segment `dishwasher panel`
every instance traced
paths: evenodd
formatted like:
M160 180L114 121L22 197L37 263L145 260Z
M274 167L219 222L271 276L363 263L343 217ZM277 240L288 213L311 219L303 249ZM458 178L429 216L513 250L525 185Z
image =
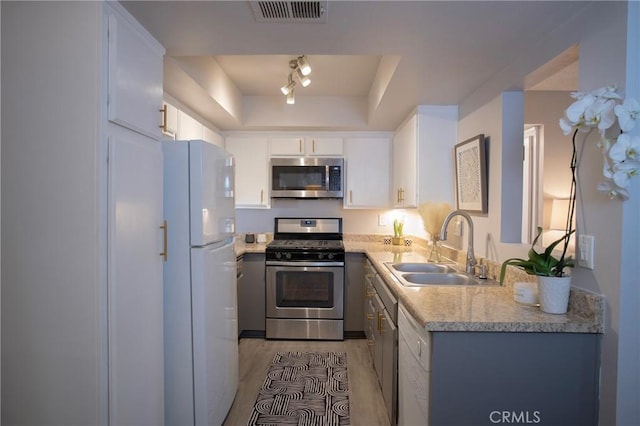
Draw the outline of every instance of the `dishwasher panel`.
M429 392L431 353L431 336L399 305L398 314L398 327L399 331L398 350L399 354L398 371L398 425L404 425L408 426L429 424Z

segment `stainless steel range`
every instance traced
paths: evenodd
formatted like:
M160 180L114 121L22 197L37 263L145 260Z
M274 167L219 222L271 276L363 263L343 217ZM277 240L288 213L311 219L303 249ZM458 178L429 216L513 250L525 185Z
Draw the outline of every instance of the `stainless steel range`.
M344 304L344 265L345 253L342 238L342 218L275 218L274 240L266 246L266 339L298 339L343 340Z

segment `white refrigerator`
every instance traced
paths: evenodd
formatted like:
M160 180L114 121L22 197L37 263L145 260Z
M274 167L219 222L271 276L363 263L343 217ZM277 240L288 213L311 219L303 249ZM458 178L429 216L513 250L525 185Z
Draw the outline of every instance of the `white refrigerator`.
M234 201L234 158L221 148L206 141L163 141L164 171L164 211L167 222L167 260L164 266L164 345L165 367L165 425L221 425L231 406L238 386L237 302L236 289L236 259L233 242L235 224Z

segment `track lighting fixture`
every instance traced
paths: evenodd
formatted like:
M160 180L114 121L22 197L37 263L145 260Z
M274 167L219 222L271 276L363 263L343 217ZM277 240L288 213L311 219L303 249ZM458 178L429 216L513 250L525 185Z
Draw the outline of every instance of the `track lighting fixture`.
M281 87L282 92L287 98L287 104L294 104L295 100L294 89L296 85L296 82L293 77L295 76L303 87L306 87L312 82L308 76L311 72L311 68L304 54L295 59L289 61L289 66L291 70L288 76L287 84Z
M291 91L292 92L296 84L291 74L289 74L288 80L287 84L281 87L281 90L284 95L288 95Z

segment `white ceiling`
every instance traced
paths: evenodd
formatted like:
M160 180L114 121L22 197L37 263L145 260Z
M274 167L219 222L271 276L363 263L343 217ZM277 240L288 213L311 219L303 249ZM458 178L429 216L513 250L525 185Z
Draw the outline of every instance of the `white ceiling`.
M248 0L230 1L123 1L124 5L167 50L165 61L165 92L223 130L265 129L394 130L417 104L458 104L492 76L533 49L537 40L559 26L582 8L586 2L534 1L328 1L327 23L257 23ZM577 79L577 48L552 66L542 67L531 81L505 82L508 86L539 90L575 90ZM306 53L313 69L310 86L296 88L296 105L287 105L279 89L286 81L289 71L289 60ZM216 83L208 78L226 81L226 90L237 102L221 100L212 88Z

